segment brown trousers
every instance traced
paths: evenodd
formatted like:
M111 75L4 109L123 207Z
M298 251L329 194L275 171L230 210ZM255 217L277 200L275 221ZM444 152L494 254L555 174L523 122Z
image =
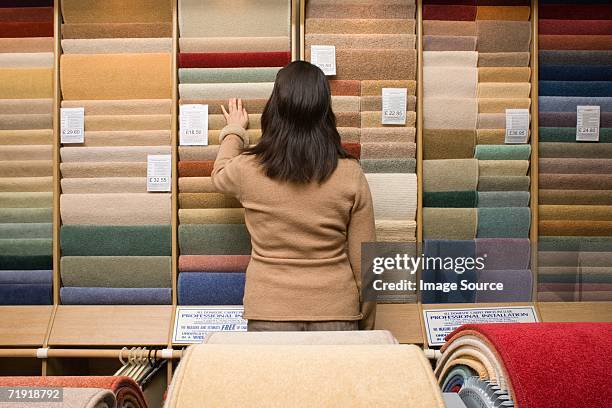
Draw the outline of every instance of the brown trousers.
M248 320L248 331L252 332L273 331L347 331L358 330L358 321L275 321L253 320Z

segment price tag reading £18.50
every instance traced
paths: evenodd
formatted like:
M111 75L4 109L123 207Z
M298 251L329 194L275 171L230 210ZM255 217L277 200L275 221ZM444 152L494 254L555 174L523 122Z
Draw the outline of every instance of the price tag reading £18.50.
M321 69L325 75L330 76L336 75L336 51L335 46L317 45L311 45L311 63Z
M67 144L84 143L84 108L61 108L60 112L61 132L61 143Z
M180 145L197 145L204 146L208 145L208 105L200 104L185 104L180 106Z
M171 155L148 155L147 160L147 192L167 192L171 191L171 180L172 164Z
M524 144L528 142L529 134L529 125L530 115L528 109L506 109L506 121L505 144Z
M586 141L597 142L599 141L600 127L600 106L577 106L577 126L576 141Z
M407 88L382 88L382 118L381 123L384 125L406 125L407 94Z

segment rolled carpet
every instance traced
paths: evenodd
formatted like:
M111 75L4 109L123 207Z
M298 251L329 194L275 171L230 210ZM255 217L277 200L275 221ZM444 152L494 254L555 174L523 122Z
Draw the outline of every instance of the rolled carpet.
M406 220L414 220L416 212L417 198L416 174L369 173L365 175L371 191L374 208L374 214L376 218ZM389 194L390 191L394 193Z
M571 407L594 406L606 406L606 396L590 392L592 384L602 381L598 373L606 371L606 364L595 351L585 351L581 353L570 353L568 349L577 350L585 343L593 345L594 350L610 347L610 339L612 335L612 324L606 323L521 323L517 324L464 325L446 337L447 342L442 348L442 356L436 369L437 376L447 362L466 353L469 348L479 351L481 363L496 367L496 372L490 372L483 378L491 381L503 390L507 390L515 406L549 408L555 407L558 401L564 401L564 406ZM567 378L574 386L569 389L560 389L552 378L560 366L570 368ZM549 358L541 362L538 356L545 347ZM498 374L501 378L493 379ZM609 379L603 381L608 385ZM526 362L538 362L532 364Z
M215 332L208 334L203 342L205 344L220 344L253 345L257 344L264 345L352 345L397 344L398 342L390 331L382 330L368 330L368 331L300 332Z
M550 34L551 35L608 35L612 34L612 29L609 20L592 20L556 19L540 19L538 23L539 25L538 33L544 35Z
M476 93L478 81L478 70L474 67L425 66L423 70L423 93L424 97L470 98L476 97Z
M52 284L30 283L12 283L10 284L0 284L0 305L48 305L52 304ZM0 256L0 261L1 263L2 256Z
M26 53L49 52L53 52L53 37L25 37L23 38L0 38L0 52L5 53Z
M479 160L478 164L479 166L479 176L526 176L529 168L529 160Z
M171 57L169 53L152 53L148 54L62 54L60 72L63 98L75 100L90 99L106 100L113 99L168 99L172 98L171 63Z
M530 65L530 52L494 52L490 53L478 52L478 67L526 67Z
M80 225L63 225L60 231L61 248L63 256L171 256L171 225L110 226Z
M171 153L171 146L126 146L124 147L61 147L60 152L62 162L126 162L147 162L148 155L162 155Z
M356 80L339 80L333 79L329 81L330 89L332 96L337 96L341 95L348 96L360 96L361 88L361 82Z
M0 68L0 93L3 99L45 99L52 98L53 94L53 72L52 68Z
M244 215L244 209L240 208L217 208L189 209L181 208L179 211L179 222L186 224L244 224L245 220Z
M480 6L480 4L477 8L476 20L494 20L501 21L499 20L518 21L528 21L531 13L531 8L528 6Z
M612 81L598 81L594 80L586 81L573 81L568 80L564 81L557 81L539 80L539 94L543 96L581 96L604 97L612 94Z
M539 222L539 234L543 236L600 236L604 237L612 235L612 221L605 221L563 220L543 220Z
M284 36L256 37L196 37L192 38L188 37L179 37L179 48L181 52L189 53L216 52L277 52L290 50L290 39L288 35L282 35Z
M179 225L179 246L182 255L249 255L251 250L251 245L250 238L246 226L241 224L204 224L194 225L187 224L183 225Z
M273 83L234 83L224 84L214 83L212 84L208 83L206 84L179 84L179 93L181 98L198 99L226 99L236 97L251 99L263 98L267 99L271 95L273 87Z
M127 4L123 4L123 2L118 0L111 0L100 4L95 0L62 0L61 4L62 8L63 18L65 22L97 23L102 22L150 22L171 21L172 16L171 7L168 1L164 0L134 0Z
M49 37L53 36L53 23L48 21L46 22L3 22L0 26L0 38L30 37Z
M414 173L416 168L416 159L362 159L360 161L361 166L364 173Z
M389 220L380 219L375 221L376 235L377 241L382 242L414 242L416 234L416 222L411 220L407 221Z
M48 238L52 236L52 223L0 223L0 239L13 239Z
M62 304L67 305L168 305L172 303L171 288L131 288L83 287L62 287L60 290L60 299Z
M0 130L25 130L48 129L52 127L52 115L48 114L28 114L24 115L0 115Z
M499 208L478 208L478 227L477 236L480 238L521 238L528 237L531 221L531 213L529 208L517 207L501 207Z
M63 286L80 287L138 288L144 287L157 288L166 288L171 286L172 275L171 270L171 257L155 256L129 256L125 257L109 256L84 257L80 256L63 256L60 261L61 269L61 277Z
M214 164L214 160L208 160L204 161L180 161L178 167L179 177L210 177L213 169Z
M50 238L22 238L18 239L12 238L14 239L0 239L0 254L8 256L46 256L50 254L52 243ZM1 268L4 269L15 269L13 268Z
M477 271L477 282L481 284L503 284L503 290L481 290L476 292L476 303L483 303L514 302L531 302L533 293L533 275L531 270L487 270Z
M608 174L612 173L612 160L608 159L599 159L579 158L575 159L569 158L558 159L552 158L544 158L539 160L539 166L540 172L549 174L553 173L564 174Z
M64 225L77 224L114 225L132 225L169 224L171 220L171 194L150 194L144 193L138 194L132 193L130 194L62 194L60 200L62 221Z
M424 106L423 126L427 129L476 129L478 113L478 106L477 99L473 98L424 98L423 104Z
M381 123L382 116L382 112L360 112L361 118L361 128L378 128L388 126ZM406 122L404 127L415 127L416 119L416 113L412 111L406 111ZM343 117L342 113L336 114L338 117L338 123L342 121ZM360 123L355 123L353 126L358 127ZM399 127L403 125L394 125L394 127Z
M476 191L450 191L446 192L425 192L423 195L423 207L448 208L472 208L477 207L477 202L478 196Z
M53 99L21 99L17 100L13 99L0 99L0 106L2 114L48 114L52 112L53 108Z
M476 25L475 21L460 21L438 20L429 20L425 19L423 22L423 35L428 36L476 36Z
M472 159L452 159L450 160L425 160L423 163L423 188L425 192L444 191L463 191L476 190L478 182L478 160Z
M374 345L332 346L312 345L306 346L284 345L269 346L255 345L243 345L238 347L230 345L208 344L189 348L178 369L167 398L168 407L232 406L239 405L241 401L257 399L261 405L278 404L284 406L289 405L298 400L309 406L317 405L365 407L374 405L443 408L444 403L422 351L415 345ZM201 392L202 388L224 390L225 388L240 391L211 393ZM340 376L345 380L340 385L334 379ZM279 372L284 373L282 382L277 381ZM376 372L373 380L367 377Z
M305 47L309 49L311 45L324 44L332 45L339 49L382 49L380 48L391 49L415 48L416 38L414 34L401 33L387 34L365 34L357 33L349 35L343 34L328 34L309 32L305 34Z
M459 36L437 35L424 35L423 40L423 51L476 51L477 36Z
M88 115L150 115L171 114L172 106L172 99L130 99L126 100L63 100L60 107L69 108L83 107Z
M32 270L51 269L53 263L51 254L48 250L46 255L4 255L5 254L0 255L0 270ZM5 247L5 246L0 239L0 247Z
M520 83L484 82L478 83L478 98L529 98L531 89L531 83Z
M579 50L539 50L539 60L542 65L558 65L566 67L570 65L612 65L612 51L601 51Z
M476 67L478 60L478 53L473 51L423 51L423 63L425 67L439 66L456 67Z
M179 105L186 104L205 104L209 106L209 114L222 114L221 105L225 106L228 102L227 98L219 99L187 99L183 98L179 100ZM244 106L250 114L262 114L268 99L264 98L249 99L243 98L242 101ZM209 133L209 140L210 138L210 131Z
M179 274L178 283L178 305L242 305L243 301L245 280L245 273L241 272L184 272Z
M179 146L179 160L184 161L206 161L215 160L219 149L219 145L213 145L209 146Z
M609 251L609 248L612 243L612 239L609 237L594 237L584 236L580 237L572 236L557 236L555 237L540 237L538 247L539 251L581 251L594 252Z
M528 52L531 40L531 22L527 21L510 21L488 20L479 20L476 22L478 39L477 48L477 52Z
M0 208L44 208L53 206L53 195L47 192L13 192L11 193L0 193Z
M220 193L179 193L179 205L181 209L210 209L215 208L219 209L228 208L240 208L241 206L240 202L232 196Z
M19 145L21 146L0 146L0 160L5 161L14 161L49 160L52 156L52 146L46 145L29 145L25 146Z
M583 143L551 143L545 142L540 144L539 145L540 157L545 158L589 158L594 159L598 158L603 159L612 159L612 144L606 143L601 144Z
M274 82L277 74L280 68L268 67L254 67L250 68L199 68L179 69L179 83L237 83L260 82Z
M223 53L179 53L178 58L178 62L179 68L226 68L261 67L281 67L287 64L291 61L291 52L253 52L233 53L225 52Z
M184 193L218 193L217 189L212 185L212 181L210 177L183 177L179 179L179 192Z
M416 24L414 19L402 19L386 18L384 26L379 23L381 21L358 18L343 18L339 19L319 18L308 18L305 22L305 31L311 33L342 34L381 34L414 33Z
M0 178L18 178L18 182L22 182L22 178L44 178L52 176L52 161L48 160L28 160L24 161L8 161L0 162Z
M180 272L245 272L250 260L250 255L181 255L179 258L178 267Z
M489 129L500 129L505 131L506 123L505 111L504 113L478 113L478 130ZM498 144L503 144L502 142Z
M505 113L506 109L529 109L531 105L531 98L478 98L478 107L479 113Z
M62 35L63 39L86 39L109 38L151 38L172 37L172 24L170 23L78 23L62 24Z
M416 143L406 143L388 142L386 143L361 143L360 157L364 159L391 159L414 158L416 154Z
M572 128L576 128L577 116L577 112L543 112L540 116L539 124L540 128L563 128L567 127ZM602 112L600 115L600 128L608 128L612 127L612 112Z
M306 9L306 18L316 18L339 19L349 18L376 19L410 19L414 18L416 5L412 2L404 3L399 3L395 0L374 2L369 0L361 0L350 3L340 4L333 2L324 0L311 2ZM378 7L371 7L374 5Z
M570 127L564 128L560 127L539 127L539 141L543 143L554 142L575 143L576 139L576 127ZM599 143L612 143L612 127L610 128L600 128Z
M474 157L474 149L476 142L476 132L472 129L423 129L423 160L450 159L469 159Z
M160 115L123 115L119 116L111 115L87 115L85 118L85 128L89 131L128 131L170 129L171 125L171 114L162 114Z
M209 121L209 128L215 130L220 130L224 128L227 124L225 117L221 114L217 115L213 114L209 114L208 123ZM249 120L249 127L252 129L261 129L261 114L248 114ZM337 116L339 120L338 121L339 126L344 126L342 123L342 113L338 113Z
M530 186L530 176L480 176L478 182L478 191L493 192L505 192L528 191Z
M0 67L9 68L25 68L48 67L53 66L53 53L47 52L49 53L6 53L0 54Z
M61 163L60 166L62 177L67 178L72 178L119 177L147 177L147 162L141 162L74 162L72 163Z
M478 191L478 207L482 208L489 207L528 207L530 202L530 193L527 191ZM541 190L540 192L540 199L541 197Z
M388 127L383 128L366 128L360 129L360 134L356 135L360 138L356 141L361 141L365 143L370 142L390 142L411 143L415 143L416 129L414 128L406 128L402 127L398 128Z
M423 208L423 237L427 239L467 240L476 238L477 228L477 210L473 208Z
M0 284L52 284L53 280L53 272L50 270L0 270Z
M81 388L85 389L94 388L100 388L110 390L115 395L118 407L146 408L147 406L142 390L132 378L124 376L47 376L29 377L23 376L21 377L2 377L1 381L1 385L7 387L46 387Z
M560 35L539 35L539 47L543 50L610 50L612 47L612 40L609 35L578 35L574 36Z
M126 193L147 193L147 181L146 177L111 177L107 178L65 178L61 180L62 194L98 194L103 193L107 194Z
M531 146L526 144L527 145L477 145L475 151L475 158L479 160L529 160L531 152Z
M603 66L599 65L585 66L568 65L570 66L560 65L545 65L543 64L539 66L539 80L544 81L606 81L612 76L612 66ZM550 94L554 96L556 94Z
M414 80L416 77L416 50L412 49L398 50L388 50L384 49L378 50L358 50L336 50L337 66L337 75L333 78L345 80L374 80L379 79L390 80L407 79ZM310 60L309 55L309 50L307 50L307 60ZM388 61L393 61L393 64L389 64Z
M52 216L53 209L49 207L50 208L0 208L0 220L4 223L47 223L52 222L53 214Z
M521 83L530 81L531 73L531 69L528 67L478 67L478 81L481 83L485 82L508 83Z
M505 129L476 129L476 144L483 145L500 145L505 143Z
M423 19L426 20L467 21L474 21L476 18L477 9L475 6L465 5L448 5L426 4L423 7Z
M381 96L382 88L406 88L408 95L415 95L416 89L416 80L404 80L400 79L398 80L367 80L361 81L360 85L361 91L361 96Z
M476 256L486 258L484 270L490 271L495 270L523 270L530 269L531 257L531 244L529 239L525 238L476 238Z
M612 191L606 190L572 190L542 189L539 192L539 203L543 205L612 205Z
M541 112L576 112L577 106L582 105L593 106L597 105L601 107L601 112L612 112L612 97L574 97L552 96L543 96L539 98L539 108Z
M61 42L62 49L65 54L102 54L157 53L172 52L172 38L167 38L101 38L97 39L63 39Z
M162 146L171 144L171 132L168 130L140 130L136 131L130 130L123 130L119 131L85 131L83 147L101 147L124 146Z

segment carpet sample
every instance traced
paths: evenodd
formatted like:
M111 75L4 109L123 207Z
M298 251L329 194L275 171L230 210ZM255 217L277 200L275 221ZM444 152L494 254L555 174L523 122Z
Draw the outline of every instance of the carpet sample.
M61 173L63 178L86 178L109 177L147 177L147 164L143 162L87 162L81 163L77 162L60 164Z
M240 208L241 206L240 202L235 198L229 195L218 193L179 193L179 204L181 209L218 208Z
M172 99L130 99L126 100L63 100L60 107L69 108L83 107L87 113L87 116L94 115L160 115L165 114L170 115L172 108Z
M22 114L20 115L39 114L49 114L53 108L53 99L0 99L0 108L3 115Z
M377 405L384 406L429 407L436 408L445 407L441 395L422 351L413 345L323 346L319 345L299 346L294 345L267 347L259 345L248 345L237 347L233 345L209 344L190 348L182 361L167 398L169 408L181 407L188 408L206 405L236 405L257 395L263 405L274 403L286 405L297 399L307 405L319 404L335 406ZM225 387L241 391L229 393L206 393L199 390L213 388ZM342 386L329 386L340 374L346 379ZM365 380L373 371L379 373L373 382L368 378L369 386L365 387ZM272 379L277 377L279 372L287 373L282 384ZM205 373L201 373L200 367L208 367ZM376 392L364 391L371 386ZM345 388L358 391L344 392Z
M477 129L476 134L476 143L480 145L501 145L505 143L505 129Z
M583 143L552 143L544 142L539 145L540 157L545 158L589 158L594 159L598 158L603 159L612 159L612 145L608 143L599 144Z
M572 97L550 96L543 96L538 99L539 107L540 112L576 112L576 110L578 105L599 105L602 112L612 112L612 97Z
M602 19L608 20L612 19L612 11L604 0L603 4L576 4L576 2L571 2L575 4L567 4L562 6L550 4L542 4L539 17L543 19L563 19L569 16L574 20L590 20L595 16ZM598 3L598 1L590 1L587 3ZM559 1L558 3L563 3L563 1Z
M52 98L53 90L53 77L52 68L0 68L0 93L3 99L45 99Z
M602 65L604 66L612 64L612 51L601 51L579 50L539 50L539 61L542 66L551 65L570 66L577 65Z
M478 115L478 106L476 98L424 98L424 109L423 126L427 129L475 129Z
M612 40L609 35L580 35L576 36L556 35L539 35L539 47L543 50L608 50L612 49Z
M531 83L512 83L490 82L492 83L485 82L481 82L478 85L477 97L482 98L529 98L531 89Z
M146 177L107 177L105 178L63 178L61 181L62 194L68 195L73 194L103 194L132 193L147 193L147 181Z
M457 21L435 20L423 20L423 36L476 36L476 25L475 21Z
M46 160L27 160L25 161L8 161L0 162L0 178L9 177L43 177L52 176L52 161Z
M53 22L3 22L0 25L0 38L9 38L32 37L53 37Z
M52 284L20 283L15 283L13 284L0 284L0 305L52 305ZM1 263L3 256L0 256L0 263Z
M53 66L53 53L48 52L46 53L6 53L0 54L0 67L5 68L43 68Z
M172 286L171 257L162 256L64 256L60 259L62 285L66 287L97 287L120 288L167 288Z
M476 93L478 81L478 70L474 67L431 67L427 66L423 68L423 94L425 98L435 97L456 98L472 98L476 97Z
M579 66L573 65L566 66L562 65L545 65L543 64L539 66L539 80L552 81L607 81L612 75L612 66L590 65L583 65Z
M489 271L498 270L525 270L530 268L531 258L531 244L528 238L476 238L476 257L486 257L485 270Z
M0 208L44 208L53 206L53 195L45 192L13 192L11 193L0 193Z
M480 191L478 194L478 207L482 208L493 207L528 207L530 202L530 193L526 191Z
M12 177L0 176L0 192L53 192L53 177Z
M481 160L529 160L531 152L531 145L476 145L474 158Z
M547 127L555 128L566 127L575 128L577 121L577 112L543 112L540 116L539 125L540 129L548 130ZM612 112L600 112L600 137L602 132L609 130L604 128L612 128ZM560 131L564 131L566 129L560 129Z
M423 20L432 20L455 21L475 21L477 9L475 6L453 5L441 5L425 4L423 7Z
M217 115L209 114L208 120L209 124L209 128L213 130L220 130L224 128L227 124L226 118L222 115ZM249 120L249 128L256 129L260 129L261 127L260 118L261 120L261 114L248 114ZM342 117L342 113L336 116Z
M305 47L310 49L311 45L323 44L332 45L339 49L411 49L416 47L416 36L413 34L400 33L388 34L353 34L349 35L343 34L333 34L307 33L305 36Z
M612 81L553 81L539 80L539 94L543 96L581 96L604 97L612 93Z
M120 116L108 115L87 115L85 118L85 128L89 131L128 131L167 129L171 128L171 115L167 114L161 115L124 115Z
M205 84L179 84L179 93L181 98L198 99L227 99L237 97L248 99L267 98L271 95L273 87L273 83L248 83L212 84L209 83Z
M375 218L380 219L414 220L416 213L416 199L417 197L416 174L396 174L373 173L365 175L371 191L373 201ZM394 191L393 195L388 194L389 191Z
M360 96L361 82L356 80L339 80L333 79L329 81L330 89L332 96L338 96L342 95L347 96Z
M607 174L594 177L592 175L572 174L540 174L539 183L540 189L552 189L575 190L612 190L612 176Z
M110 226L80 225L66 225L61 227L60 233L62 256L171 256L171 225Z
M390 127L384 128L365 128L360 130L360 138L358 141L375 143L378 142L390 142L411 143L415 143L416 132L416 128L408 128L400 127L398 128Z
M424 239L436 239L467 240L476 238L477 224L477 210L473 208L423 208L423 235Z
M370 330L368 331L309 332L217 332L208 334L203 343L208 344L236 344L253 345L257 344L264 345L354 345L397 344L398 342L389 331L383 330Z
M480 238L493 238L497 237L504 238L521 238L528 237L531 220L531 213L529 208L513 207L508 207L504 208L478 208L478 227L477 236Z
M245 225L237 224L212 224L186 225L179 225L179 246L182 255L249 255L251 250L251 244L249 235Z
M53 20L53 7L29 7L25 6L15 7L11 7L3 4L0 8L0 22L45 22Z
M264 67L255 67L251 68L201 68L179 69L179 83L237 83L260 82L274 82L277 74L280 68Z
M366 159L362 158L360 161L361 166L364 173L414 173L416 169L416 159L404 159L400 158L394 159Z
M395 0L373 2L367 0L344 4L322 0L322 2L312 2L307 5L305 15L306 19L315 18L338 19L352 19L356 18L365 19L413 19L415 15L415 11L416 7L414 2L400 3Z
M102 147L125 146L166 146L171 144L171 134L170 130L151 130L133 131L130 130L126 131L86 131L84 137L85 143L82 144L83 147Z
M530 185L530 176L481 176L478 181L478 191L499 192L506 191L529 191Z
M244 215L244 209L240 208L181 208L179 211L179 222L186 224L244 224L245 220ZM235 201L230 204L235 207ZM180 204L186 204L184 200Z
M483 270L477 272L477 282L483 284L496 284L501 283L504 289L500 291L485 290L476 292L476 303L518 302L528 302L532 301L533 289L533 275L531 270Z
M34 145L53 144L53 131L50 129L42 129L38 130L0 130L0 145Z
M15 283L28 284L52 284L53 280L53 272L50 270L0 270L0 284L11 284Z
M62 147L60 150L61 159L63 163L78 163L129 162L147 162L147 155L159 155L170 154L171 150L170 146L127 146L125 147Z
M539 160L539 168L541 173L552 174L608 174L612 173L612 161L609 159L599 159L579 158L575 159L571 158L562 159L550 158L543 158Z
M171 288L118 288L96 287L67 287L65 286L60 288L60 299L62 304L67 305L168 305L172 304Z
M186 178L182 177L184 178L179 178L179 191L182 193L219 193L213 185L210 177L192 177Z
M186 104L204 104L209 105L209 114L222 114L221 105L226 105L228 101L226 98L220 99L187 99L183 98L179 100L179 105ZM249 114L262 114L268 99L266 98L251 98L249 99L242 99L243 105Z
M541 189L539 195L539 203L545 205L612 205L612 191L600 190L571 190Z
M178 56L178 63L180 68L230 68L253 67L274 67L283 66L291 61L291 52L245 52L243 53L180 53Z
M451 67L476 67L478 60L478 53L473 51L439 51L435 52L431 51L423 51L423 63L425 68L442 66Z
M184 272L179 274L178 283L178 305L242 305L243 301L245 280L245 273L241 272Z
M416 242L416 221L376 220L375 223L376 239L380 242Z
M364 80L360 82L360 96L381 96L382 90L384 88L406 88L408 95L415 95L416 91L416 80Z
M476 20L494 20L499 21L503 20L512 21L528 21L531 14L531 8L528 6L502 6L504 5L496 6L479 6L477 8Z
M423 38L423 51L476 51L477 41L477 36L455 36L433 35L425 35Z
M27 37L25 38L0 38L0 52L5 53L26 53L49 52L53 52L53 37Z
M180 161L178 169L179 169L179 177L210 177L213 169L214 161L210 160L206 161Z
M392 142L388 143L362 143L360 157L364 159L391 159L414 158L416 154L416 144L412 143L399 143Z
M530 65L531 56L529 52L498 52L490 53L478 52L478 67L526 67Z
M30 146L0 146L0 160L5 162L16 161L42 161L47 160L52 157L51 152L52 146L44 145L32 145Z
M171 99L171 57L169 53L153 53L151 54L103 54L97 55L75 54L66 54L61 56L61 68L60 72L63 98L76 100L89 99Z
M526 176L529 169L530 164L528 160L479 160L479 176Z
M582 206L578 205L539 205L539 220L574 220L607 221L612 221L612 208L604 205L586 205Z
M445 192L425 192L423 195L423 207L446 208L475 208L477 205L478 196L476 191L449 191Z
M423 160L450 159L466 159L474 157L474 150L476 142L475 137L475 131L467 129L423 129Z
M2 223L0 226L0 239L25 239L40 238L44 239L52 236L52 223L25 223L21 224L17 223Z
M501 52L528 52L531 41L531 22L527 21L507 21L479 20L477 23L477 34L478 38L477 49L478 52L488 52L492 53Z
M472 159L452 159L450 160L425 160L423 163L423 190L428 192L475 191L478 181L478 160Z
M219 145L212 145L210 146L178 146L179 154L179 161L204 161L215 160L219 150Z
M290 36L284 35L282 36L258 37L213 37L195 38L183 37L179 38L179 48L180 52L188 53L243 52L278 52L290 50Z
M612 222L608 221L577 221L567 220L565 221L554 220L550 221L539 221L539 234L543 236L601 236L605 237L612 234Z
M109 39L104 38L100 39L65 39L61 41L61 46L64 54L108 54L141 53L168 53L172 52L172 43L171 38L113 38Z
M505 83L528 82L530 81L531 73L531 69L528 67L480 67L478 70L478 82L498 82Z
M305 20L305 32L310 33L339 34L389 34L414 33L416 26L414 19L402 19L384 18L384 25L377 19L373 20L358 18L342 18L338 19L320 18L309 18Z
M179 265L178 267L180 272L245 272L250 260L250 255L181 255L179 258Z
M5 223L47 223L52 222L52 208L0 208L0 219Z
M110 23L147 22L171 22L172 18L172 12L171 3L166 0L134 0L125 5L122 1L116 0L111 0L100 3L95 0L62 0L61 5L63 20L67 23Z
M87 39L110 38L153 38L172 37L172 25L169 21L168 23L106 23L62 24L61 30L63 39Z

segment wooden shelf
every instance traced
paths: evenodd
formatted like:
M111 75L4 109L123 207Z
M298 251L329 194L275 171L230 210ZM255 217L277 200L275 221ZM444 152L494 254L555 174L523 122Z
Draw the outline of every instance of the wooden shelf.
M44 343L45 338L54 306L4 306L0 307L0 346L23 347L41 347Z
M145 306L84 306L60 305L57 310L48 346L167 346L170 326L172 318L172 306L149 305Z
M400 343L409 344L423 344L421 319L418 304L379 304L377 308L375 329L380 330L388 330L397 338Z
M538 304L541 315L541 322L612 322L612 302L600 301L602 302L539 302Z

